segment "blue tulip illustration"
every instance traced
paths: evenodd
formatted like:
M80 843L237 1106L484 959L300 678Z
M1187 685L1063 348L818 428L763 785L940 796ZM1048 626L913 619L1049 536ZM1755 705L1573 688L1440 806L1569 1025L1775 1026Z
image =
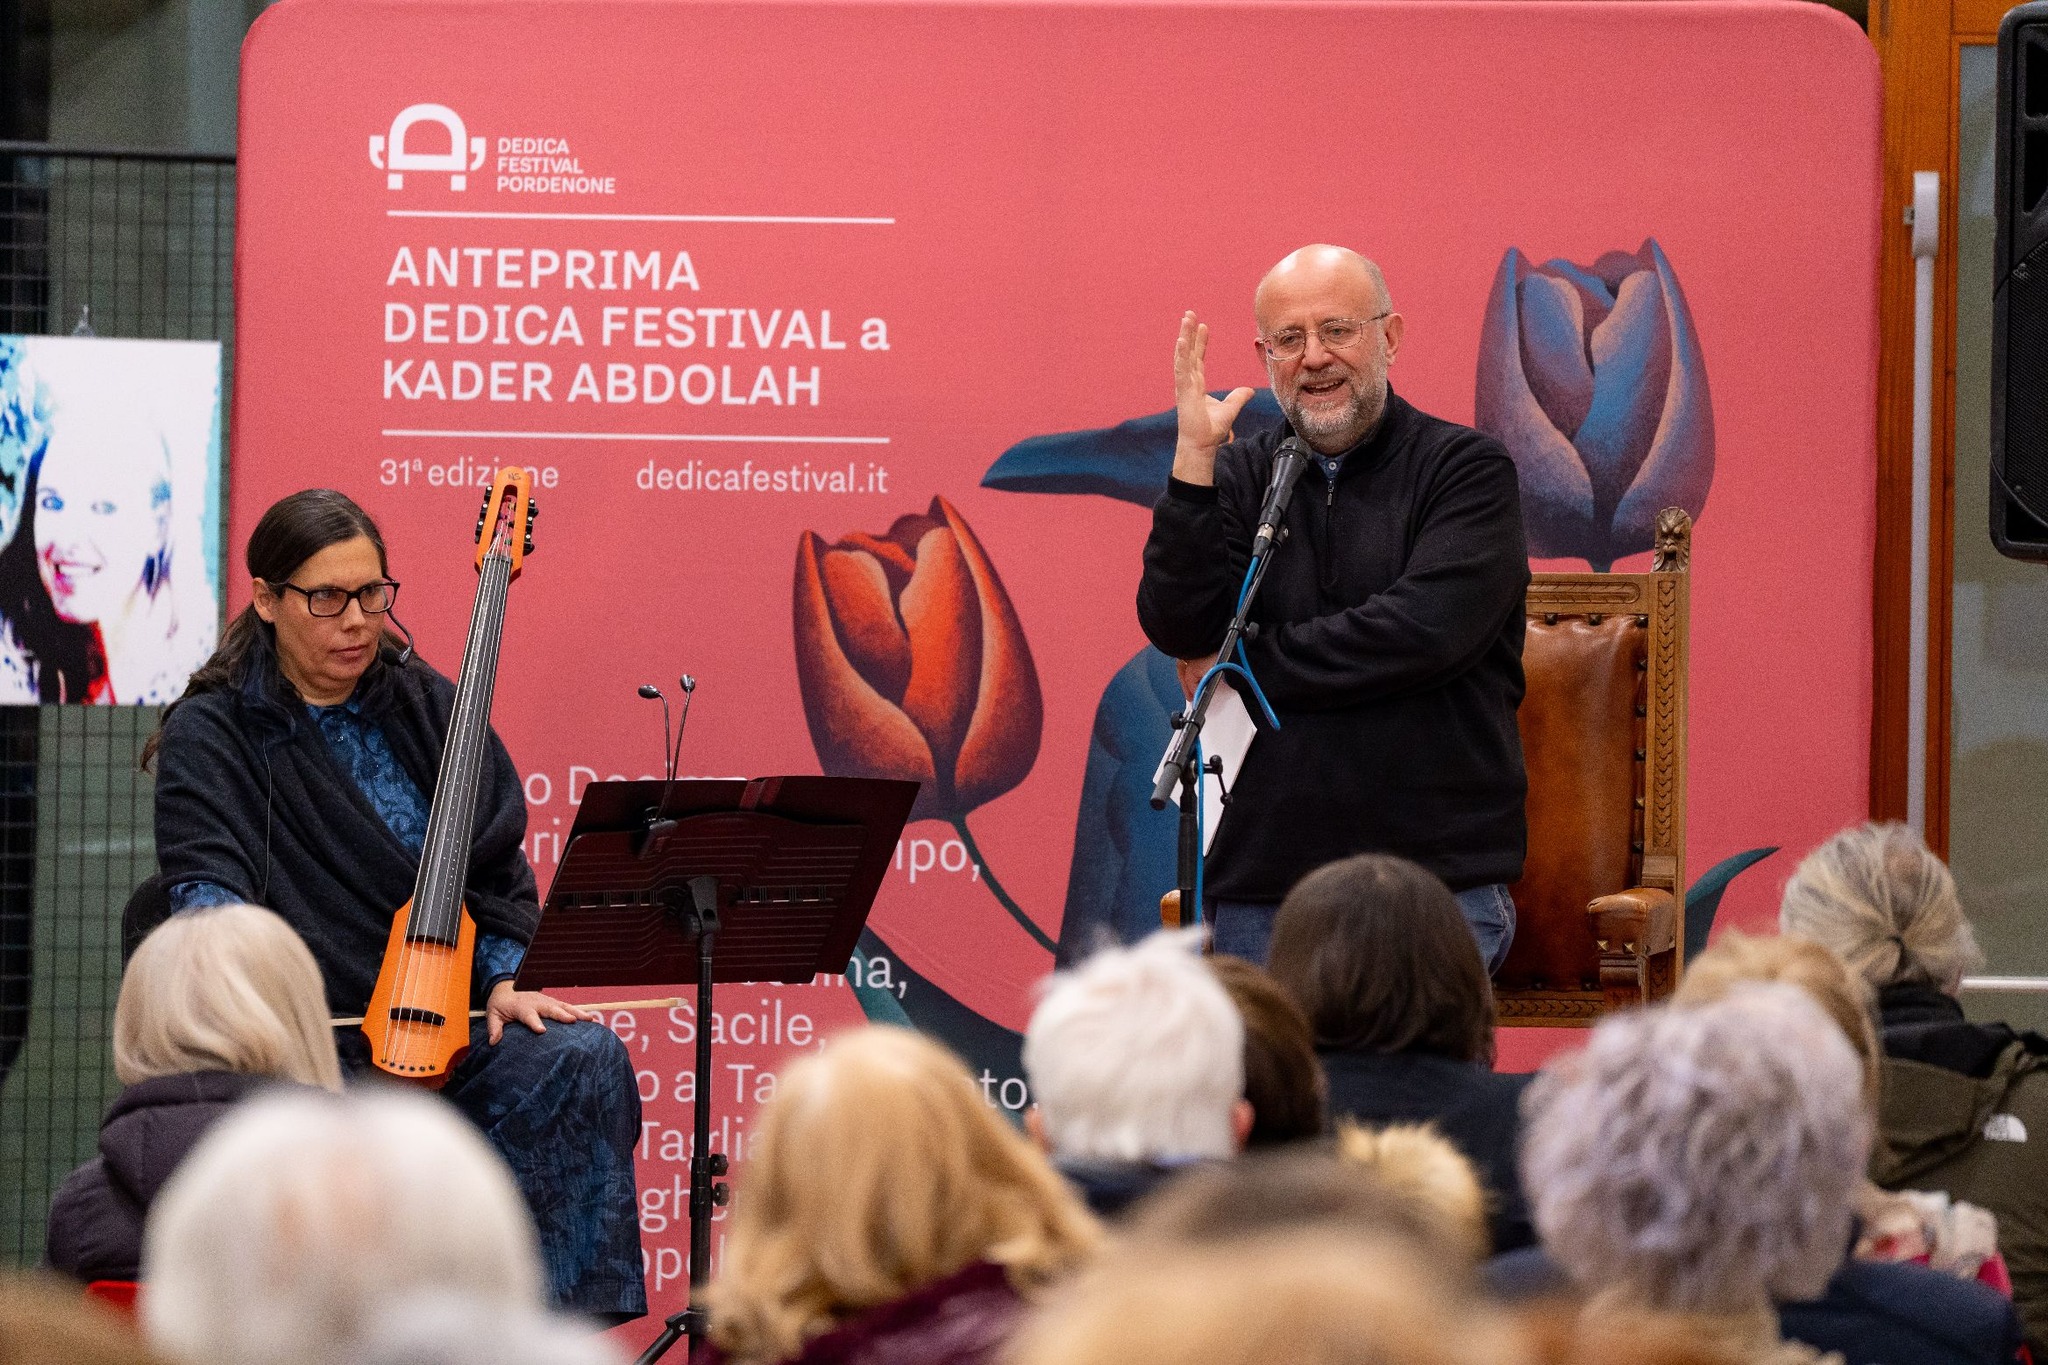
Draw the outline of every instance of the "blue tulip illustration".
M1518 465L1529 550L1538 558L1583 558L1597 571L1606 572L1617 559L1653 548L1657 512L1678 505L1698 520L1705 506L1714 466L1713 418L1704 361L1684 294L1661 247L1651 238L1635 253L1607 252L1587 268L1556 258L1533 267L1519 249L1509 248L1496 273L1481 332L1474 424L1503 442Z

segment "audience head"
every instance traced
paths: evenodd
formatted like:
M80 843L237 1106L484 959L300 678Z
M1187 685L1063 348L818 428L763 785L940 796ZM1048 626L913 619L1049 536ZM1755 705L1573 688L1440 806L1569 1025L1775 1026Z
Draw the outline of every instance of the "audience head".
M38 1276L10 1274L0 1277L0 1365L156 1365L158 1360L114 1310L85 1300L76 1284Z
M1228 1163L1206 1163L1174 1178L1137 1205L1121 1227L1126 1242L1206 1245L1319 1230L1398 1243L1414 1258L1427 1263L1432 1274L1464 1284L1475 1261L1461 1233L1439 1207L1373 1170L1328 1149L1301 1148L1249 1154Z
M502 1312L535 1312L542 1307L542 1278L534 1227L509 1172L477 1131L448 1106L428 1096L392 1088L338 1096L296 1093L259 1098L227 1115L188 1157L155 1202L144 1241L142 1316L152 1342L180 1360L227 1365L332 1365L345 1360L392 1304L405 1295L443 1291Z
M1796 987L1768 983L1747 985L1710 1004L1637 1010L1603 1020L1584 1049L1548 1064L1525 1097L1524 1181L1542 1242L1574 1280L1626 1305L1660 1311L1751 1313L1775 1301L1819 1296L1847 1250L1853 1197L1862 1180L1872 1134L1857 1056L1838 1028Z
M1491 1247L1486 1192L1471 1162L1452 1144L1427 1126L1403 1124L1374 1129L1347 1120L1339 1129L1336 1149L1341 1160L1372 1175L1388 1192L1408 1200L1435 1222L1442 1238L1476 1263L1487 1256Z
M1758 937L1731 931L1720 936L1711 948L1689 963L1672 1001L1683 1006L1720 1000L1745 983L1775 981L1801 989L1834 1022L1854 1048L1861 1063L1866 1101L1876 1109L1883 1057L1871 1015L1868 987L1831 952L1808 940L1786 936Z
M1244 1097L1244 1024L1228 993L1198 956L1199 931L1155 933L1135 946L1107 948L1051 978L1027 1028L1022 1057L1038 1107L1034 1123L1057 1158L1068 1160L1128 1161L1224 1157L1237 1150L1252 1121Z
M1823 1357L1801 1355L1797 1349L1761 1360L1751 1344L1701 1332L1698 1320L1678 1315L1602 1307L1589 1313L1572 1304L1541 1304L1518 1316L1518 1325L1531 1365L1822 1365Z
M444 1293L395 1302L371 1327L343 1365L622 1365L621 1355L594 1329L550 1314L499 1307Z
M1493 1315L1467 1298L1401 1241L1321 1228L1298 1228L1229 1241L1172 1243L1132 1240L1092 1267L1026 1326L1011 1350L1009 1365L1428 1365L1521 1365L1515 1342Z
M268 1076L338 1091L341 1085L332 1028L319 969L307 947L283 919L269 910L240 903L197 909L171 917L148 934L136 950L123 975L113 1021L115 1072L124 1085L190 1071L219 1071Z
M1325 1126L1326 1081L1314 1051L1312 1031L1300 1008L1268 973L1244 959L1217 954L1207 964L1228 993L1244 1024L1244 1097L1252 1109L1252 1124L1244 1143L1247 1149L1258 1149L1321 1137Z
M1427 1053L1460 1060L1490 1062L1493 1054L1493 1003L1488 977L1470 929L1454 896L1435 875L1404 859L1369 853L1330 863L1304 877L1286 897L1275 920L1268 969L1307 1014L1318 1049L1375 1053Z
M713 1339L734 1359L778 1361L797 1354L804 1342L847 1316L894 1300L980 1260L1001 1264L1016 1288L1028 1293L1090 1254L1100 1233L1093 1219L1035 1147L993 1112L962 1063L941 1046L905 1028L867 1027L842 1034L782 1073L776 1093L760 1117L710 1300Z
M1909 827L1898 823L1868 823L1842 831L1809 854L1795 870L1784 891L1780 911L1781 932L1820 943L1876 990L1896 984L1921 984L1954 994L1965 974L1985 961L1962 910L1950 870Z

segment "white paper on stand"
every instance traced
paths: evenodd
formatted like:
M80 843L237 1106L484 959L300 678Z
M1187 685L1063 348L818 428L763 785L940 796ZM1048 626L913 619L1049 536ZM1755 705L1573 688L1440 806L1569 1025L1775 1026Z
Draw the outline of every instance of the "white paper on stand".
M1203 808L1203 852L1205 857L1215 837L1224 810L1223 797L1225 789L1234 789L1243 760L1257 734L1257 726L1238 692L1233 687L1218 684L1208 710L1200 736L1204 761L1220 757L1222 765L1221 781L1215 774L1206 774L1202 785Z

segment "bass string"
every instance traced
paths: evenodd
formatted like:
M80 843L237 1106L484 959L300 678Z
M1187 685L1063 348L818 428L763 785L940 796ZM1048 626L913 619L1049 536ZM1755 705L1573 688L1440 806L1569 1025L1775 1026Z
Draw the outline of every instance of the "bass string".
M492 549L486 557L451 724L451 743L430 817L425 857L405 935L400 944L399 1006L422 1007L416 992L423 985L432 985L431 1002L446 1008L445 996L457 965L452 960L460 948L460 891L458 886L452 917L445 912L449 885L457 853L466 868L467 834L473 829L475 780L487 735L477 721L480 710L487 726L488 701L478 703L479 688L494 684L505 600L509 592L509 558L504 552L505 531L502 519ZM416 1019L386 1020L385 1063L424 1066L426 1058L399 1044L423 1042L430 1030ZM416 945L415 928L424 928L427 942L448 941L441 953ZM467 800L449 800L441 796L471 791ZM466 1029L467 1009L459 1011Z

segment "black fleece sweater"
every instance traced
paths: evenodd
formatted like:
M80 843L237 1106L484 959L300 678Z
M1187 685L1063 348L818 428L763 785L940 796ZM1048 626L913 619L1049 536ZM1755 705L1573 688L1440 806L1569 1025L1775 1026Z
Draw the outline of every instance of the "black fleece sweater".
M265 634L236 684L182 700L165 719L154 798L158 862L167 887L201 879L277 912L303 937L321 969L330 1006L337 1016L362 1015L380 968L394 914L411 897L419 866L336 760L313 719L282 677ZM508 753L492 732L479 793L464 900L480 931L527 944L540 918L534 877L522 850L527 815L521 782ZM433 792L454 698L454 684L416 657L404 663L387 645L356 689L365 714L378 724L402 766L423 792Z
M1282 726L1261 731L1236 782L1205 868L1207 893L1222 899L1278 902L1302 875L1330 861L1361 852L1397 853L1430 868L1456 890L1519 878L1524 858L1526 781L1516 714L1523 692L1524 595L1529 581L1516 471L1503 446L1481 433L1422 413L1389 391L1386 414L1374 434L1344 455L1333 483L1312 465L1298 485L1286 517L1288 537L1275 554L1251 616L1260 629L1246 651ZM1208 657L1219 647L1246 570L1259 509L1283 430L1223 447L1213 488L1173 481L1155 508L1137 603L1141 626L1155 647L1177 658Z

